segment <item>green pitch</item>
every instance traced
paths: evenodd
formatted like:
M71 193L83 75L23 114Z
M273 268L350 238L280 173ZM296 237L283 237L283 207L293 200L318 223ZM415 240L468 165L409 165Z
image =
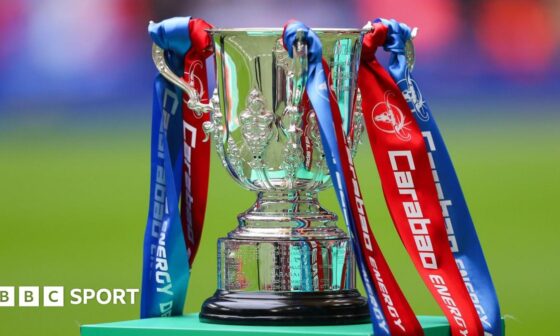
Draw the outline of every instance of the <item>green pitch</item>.
M148 203L149 163L149 112L145 108L135 114L145 121L132 123L126 118L83 119L78 121L41 117L33 124L15 120L0 120L0 286L65 286L67 291L72 288L140 288L142 242ZM451 118L443 113L444 107L433 106L458 171L498 292L509 335L547 335L558 314L560 271L558 267L558 191L560 187L559 117L532 119L518 117L513 113L488 118L480 114L468 118L470 111L461 112L464 118ZM255 196L232 181L212 152L212 167L207 219L201 250L195 263L188 296L187 312L198 312L201 302L215 291L216 239L234 228L237 214L251 205ZM359 152L356 164L373 229L399 281L417 313L424 315L441 314L410 262L389 219L369 149L364 145ZM138 318L139 304L129 305L70 305L67 297L65 306L60 308L0 308L0 335L79 335L79 325ZM329 209L338 210L334 194L329 190L321 195L322 203Z

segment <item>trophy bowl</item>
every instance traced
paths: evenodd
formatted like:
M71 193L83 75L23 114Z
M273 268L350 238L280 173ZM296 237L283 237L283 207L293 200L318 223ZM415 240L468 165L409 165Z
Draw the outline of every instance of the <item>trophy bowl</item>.
M178 78L166 67L162 50L154 45L153 56L159 71L168 79L182 88L189 96L188 106L196 113L210 113L210 120L204 123L204 131L213 142L223 166L240 185L257 193L257 200L248 210L238 215L238 226L218 241L217 292L202 305L200 317L203 321L219 323L266 324L345 324L365 322L369 319L367 300L356 291L355 259L349 237L336 225L338 216L322 207L318 201L318 192L332 186L323 150L315 113L305 94L307 66L307 49L303 35L298 32L291 59L282 42L282 29L212 29L208 31L213 42L216 77L216 89L210 104L202 104L193 85ZM356 85L363 31L354 29L313 29L322 42L323 57L330 69L333 90L336 96L350 147L355 155L364 126Z

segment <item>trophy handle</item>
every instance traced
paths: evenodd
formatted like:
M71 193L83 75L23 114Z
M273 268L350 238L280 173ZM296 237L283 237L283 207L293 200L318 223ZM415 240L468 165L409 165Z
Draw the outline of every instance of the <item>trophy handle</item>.
M418 28L414 27L411 32L410 40L409 38L405 43L405 55L407 67L410 73L411 72L412 72L415 62L415 51L413 43L414 38L416 37L418 32Z
M296 33L296 39L293 46L293 76L292 80L293 86L293 91L291 97L291 106L299 106L302 98L304 89L307 81L308 59L307 44L305 40L304 30L298 30Z
M152 44L152 58L155 65L158 70L163 76L165 78L185 92L189 97L187 104L188 108L192 110L197 116L201 116L204 113L208 113L214 110L212 104L207 104L201 103L199 94L197 90L183 79L174 74L166 63L165 59L164 50L155 44Z

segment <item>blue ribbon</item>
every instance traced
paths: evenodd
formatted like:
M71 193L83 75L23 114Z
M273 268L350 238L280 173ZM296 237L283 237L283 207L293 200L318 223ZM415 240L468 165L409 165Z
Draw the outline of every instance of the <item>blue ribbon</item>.
M307 94L316 112L322 143L334 188L339 203L347 226L352 238L352 242L362 280L367 292L370 313L375 335L390 335L386 320L381 309L379 297L376 291L366 265L362 257L361 247L355 238L356 234L355 228L357 221L353 216L351 210L347 205L350 201L341 164L336 164L341 162L340 157L329 98L328 82L322 62L322 46L319 38L310 28L299 22L292 22L285 29L283 40L290 57L293 57L293 48L297 31L302 31L307 42L308 60L308 78L306 86Z
M499 305L496 293L480 243L455 171L442 137L432 114L408 68L405 53L405 43L410 39L411 31L408 26L393 20L379 19L375 21L380 22L389 28L384 50L391 52L389 63L389 72L401 90L407 101L424 136L428 152L432 159L435 182L439 183L438 194L448 229L448 234L455 259L463 277L487 335L503 335Z
M150 200L144 244L142 291L141 296L141 318L176 315L182 315L190 275L189 258L184 238L179 209L179 198L181 186L183 154L182 117L182 91L159 74L155 79L154 86L151 145L151 167ZM166 61L172 70L180 77L183 73L183 59L190 46L188 27L190 17L169 19L157 24L153 23L149 25L149 32L154 42L165 50Z

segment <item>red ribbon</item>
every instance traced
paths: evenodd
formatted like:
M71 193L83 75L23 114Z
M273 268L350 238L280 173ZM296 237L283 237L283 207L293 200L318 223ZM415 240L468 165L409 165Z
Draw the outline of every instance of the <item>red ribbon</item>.
M456 265L448 241L443 217L423 137L411 111L395 83L375 57L375 50L384 43L388 28L381 24L374 24L374 30L364 37L358 84L361 91L363 112L371 146L381 179L383 191L393 221L402 241L418 272L447 317L451 327L452 335L483 335L483 329L474 306ZM420 335L421 333L405 333L408 335Z
M333 122L340 154L340 164L343 168L344 178L347 182L349 201L349 206L355 219L360 219L360 223L356 223L356 239L361 247L362 257L368 267L369 276L374 284L387 325L391 335L424 335L423 330L404 294L400 288L370 228L369 222L358 181L351 154L343 128L343 122L334 92L330 89L329 101L333 115ZM332 80L328 65L323 58L323 66L329 83L328 87L332 89Z
M310 139L308 135L309 133L308 127L311 127L310 122L310 118L313 118L315 113L312 109L311 103L310 103L306 93L304 93L301 105L303 114L302 115L302 127L301 144L302 150L304 154L304 166L306 170L310 171L313 161L313 150L312 139Z
M186 103L189 99L188 95L183 93L183 131L184 147L183 178L181 202L181 219L189 256L189 262L191 267L197 252L203 228L206 208L209 177L210 149L210 141L203 142L205 135L201 124L209 120L209 114L205 113L199 116L189 109ZM208 103L209 99L206 69L206 60L212 53L211 40L206 30L213 27L202 19L189 19L189 29L191 41L191 46L184 59L184 74L183 79L190 84L199 92L202 103Z

